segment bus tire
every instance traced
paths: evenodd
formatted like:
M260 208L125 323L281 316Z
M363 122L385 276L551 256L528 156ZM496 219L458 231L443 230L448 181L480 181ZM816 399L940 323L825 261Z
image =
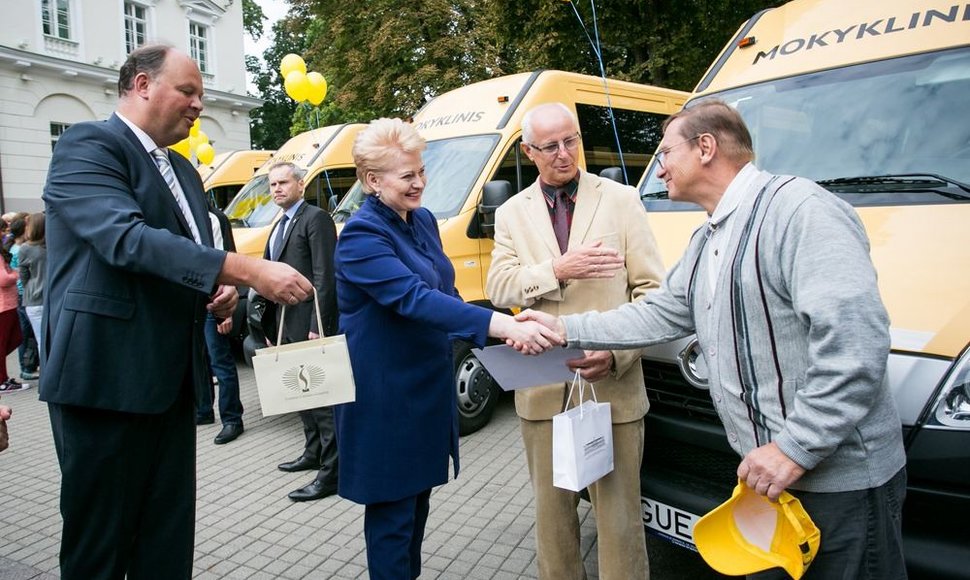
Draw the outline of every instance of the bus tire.
M473 345L464 341L456 340L453 347L454 365L454 386L456 390L459 425L459 435L464 436L478 431L490 421L499 398L501 390L472 351Z

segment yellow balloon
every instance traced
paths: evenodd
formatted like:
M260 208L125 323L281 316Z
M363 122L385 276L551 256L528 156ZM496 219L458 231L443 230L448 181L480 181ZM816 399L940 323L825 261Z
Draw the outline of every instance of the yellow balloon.
M213 161L215 154L214 148L208 143L201 143L196 150L196 157L201 164L209 165Z
M187 141L187 146L189 151L194 151L198 146L201 142L198 135L194 135L194 136L190 134L186 141Z
M200 130L199 130L196 137L197 137L198 141L196 145L196 149L200 144L209 144L209 139L206 133Z
M307 98L312 105L316 106L322 103L326 96L327 92L327 82L323 76L317 72L311 72L306 75L309 86Z
M190 151L189 140L190 139L186 138L169 147L171 150L175 151L180 154L187 159L189 159L191 154Z
M291 53L284 56L280 64L280 71L283 78L285 79L291 72L296 71L306 74L306 64L301 56Z
M293 70L285 77L284 86L286 92L294 101L301 102L307 100L309 85L306 74L297 70Z
M189 134L190 136L194 136L198 135L200 129L201 121L199 118L197 118L190 129L190 133Z

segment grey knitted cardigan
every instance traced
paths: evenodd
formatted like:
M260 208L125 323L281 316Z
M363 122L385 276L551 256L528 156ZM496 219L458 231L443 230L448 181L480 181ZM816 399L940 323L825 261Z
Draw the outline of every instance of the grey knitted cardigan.
M570 345L588 349L636 348L664 342L696 333L711 374L710 392L733 449L742 455L773 440L786 455L809 471L790 487L810 492L837 492L871 488L885 483L906 464L900 422L885 376L890 343L887 314L880 298L865 231L852 207L809 180L760 172L741 204L728 219L735 220L714 296L709 289L704 252L706 225L695 231L682 259L670 272L661 289L638 301L606 313L588 313L563 317Z

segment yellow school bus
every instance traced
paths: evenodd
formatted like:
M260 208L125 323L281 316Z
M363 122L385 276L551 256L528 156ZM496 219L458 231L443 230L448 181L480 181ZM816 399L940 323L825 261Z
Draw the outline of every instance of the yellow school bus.
M353 141L364 124L340 124L307 131L291 138L261 166L226 208L225 212L233 227L233 236L239 253L256 257L262 257L270 231L282 212L273 201L268 182L269 167L279 162L291 162L306 171L304 197L307 203L332 211L356 180L355 170L351 153Z
M582 137L578 163L587 171L598 173L607 168L620 167L619 180L625 166L626 182L635 185L661 138L660 124L666 117L681 108L689 93L637 84L553 70L511 75L475 83L443 94L430 101L414 117L413 124L429 143L423 157L429 179L421 202L438 218L443 247L455 267L457 288L466 301L489 306L484 287L493 245L490 235L490 211L480 212L485 187L503 186L515 193L537 180L538 170L520 150L522 117L527 110L541 103L561 101L576 113ZM469 343L457 342L455 354L455 381L459 404L460 432L465 435L482 427L489 421L500 391L472 353ZM362 204L363 196L357 184L333 215L338 224L346 219Z
M713 98L723 99L741 113L752 132L757 165L770 172L810 177L853 205L867 228L881 293L891 318L892 351L888 363L888 381L897 401L908 457L908 485L903 524L906 561L911 574L935 578L970 578L970 529L958 514L970 514L970 24L970 4L945 0L796 0L758 14L745 23L703 77L686 107ZM643 518L648 530L691 547L693 521L730 495L739 458L731 451L706 390L702 356L692 343L646 349L644 363L652 407L646 420L648 448L642 471ZM694 227L706 217L695 205L670 202L652 164L639 188L668 266L681 254Z
M197 169L203 182L204 188L209 199L219 208L224 208L235 196L244 185L248 183L260 166L272 155L273 151L261 150L248 150L224 152L216 155L210 164L200 164Z

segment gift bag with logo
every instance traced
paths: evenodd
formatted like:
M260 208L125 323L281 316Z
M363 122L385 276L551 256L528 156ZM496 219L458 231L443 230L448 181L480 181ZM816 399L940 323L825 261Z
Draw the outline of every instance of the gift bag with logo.
M252 360L258 392L263 415L268 416L355 401L355 386L345 335L337 335L256 350ZM277 346L281 342L284 328L285 310L283 305L278 331ZM316 291L314 297L318 329L323 328Z
M557 487L573 491L579 491L609 473L613 470L613 451L612 426L610 404L597 402L594 387L583 379L576 371L563 412L553 417L553 484ZM573 391L578 383L580 405L569 409ZM588 385L592 396L591 400L584 401L584 385Z

